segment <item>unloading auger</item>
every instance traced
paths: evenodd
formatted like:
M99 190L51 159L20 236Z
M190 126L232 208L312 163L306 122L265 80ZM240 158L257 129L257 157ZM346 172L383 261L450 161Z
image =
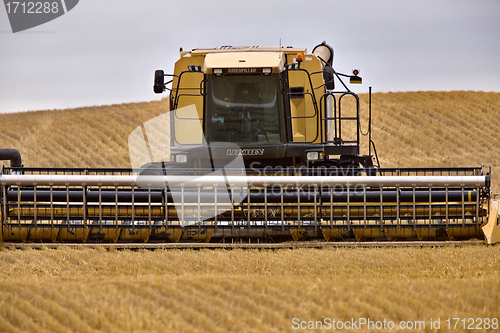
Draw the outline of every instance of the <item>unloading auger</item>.
M348 78L351 84L362 83L357 69L350 76L333 70L333 49L323 41L310 55L306 49L287 47L226 47L183 51L172 75L156 70L153 89L158 94L170 89L170 113L141 125L128 137L132 169L58 168L22 167L20 154L12 149L0 150L0 159L11 159L11 166L2 168L0 175L2 242L112 243L117 242L275 242L313 240L334 241L384 241L403 240L408 241L484 239L489 243L499 242L498 202L490 198L490 174L481 167L447 168L380 168L371 134L371 101L367 133L361 131L358 97L341 78ZM360 155L360 140L365 135L368 140L368 155Z

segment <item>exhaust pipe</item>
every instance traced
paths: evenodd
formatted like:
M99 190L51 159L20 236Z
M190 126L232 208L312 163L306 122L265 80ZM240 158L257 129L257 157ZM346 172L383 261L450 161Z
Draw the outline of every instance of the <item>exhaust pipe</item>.
M6 149L0 149L0 160L10 160L10 166L13 167L23 167L22 162L21 155L18 150L10 148Z

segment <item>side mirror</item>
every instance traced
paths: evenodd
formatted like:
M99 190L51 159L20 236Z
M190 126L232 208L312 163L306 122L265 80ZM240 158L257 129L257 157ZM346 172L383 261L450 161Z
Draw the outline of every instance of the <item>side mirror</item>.
M162 70L156 70L155 73L153 90L156 94L163 93L164 89L165 91L164 76L164 71Z
M334 90L335 88L334 76L334 72L333 67L329 65L325 65L323 69L323 78L325 86L327 90Z

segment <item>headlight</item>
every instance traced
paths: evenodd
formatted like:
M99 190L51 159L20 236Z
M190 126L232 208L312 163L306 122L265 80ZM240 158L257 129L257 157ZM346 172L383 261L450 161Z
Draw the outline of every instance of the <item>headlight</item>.
M319 153L317 152L307 152L306 156L307 160L312 161L318 160L319 158Z
M178 163L186 163L187 161L187 155L185 154L179 154L175 155L175 162Z
M213 69L213 74L218 75L222 75L223 71L222 69L218 68L217 69Z
M272 69L270 68L263 68L262 71L263 74L268 75L272 73Z

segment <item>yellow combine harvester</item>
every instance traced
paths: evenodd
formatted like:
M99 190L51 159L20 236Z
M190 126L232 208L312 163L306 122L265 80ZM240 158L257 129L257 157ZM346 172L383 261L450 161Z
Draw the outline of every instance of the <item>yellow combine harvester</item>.
M359 97L346 84L362 83L357 69L347 76L333 69L333 49L324 42L308 53L306 49L287 47L226 47L182 51L172 75L156 70L153 89L157 94L169 90L171 111L140 126L128 137L132 169L55 169L23 167L16 150L0 150L0 159L11 159L11 167L4 167L0 176L1 186L2 242L268 242L310 240L455 240L485 238L489 244L500 241L498 222L498 202L490 200L490 175L481 168L380 168L371 136L371 106L366 134L361 131ZM367 136L368 154L361 154L359 142Z

